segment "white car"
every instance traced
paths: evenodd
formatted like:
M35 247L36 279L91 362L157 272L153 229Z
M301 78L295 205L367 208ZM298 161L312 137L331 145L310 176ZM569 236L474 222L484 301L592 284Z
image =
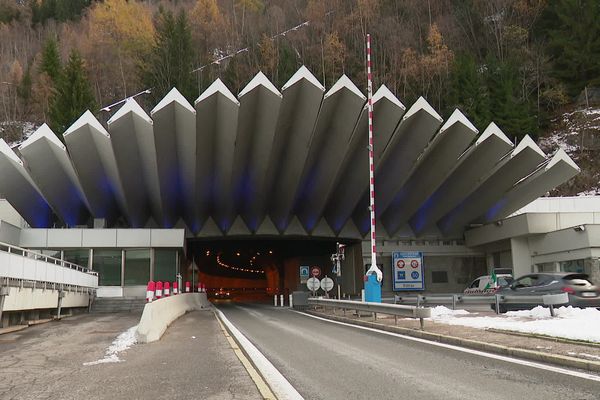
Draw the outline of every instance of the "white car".
M476 279L462 292L466 295L479 295L494 294L498 287L508 286L513 280L512 274L496 274L497 281L495 286L490 275L481 276Z

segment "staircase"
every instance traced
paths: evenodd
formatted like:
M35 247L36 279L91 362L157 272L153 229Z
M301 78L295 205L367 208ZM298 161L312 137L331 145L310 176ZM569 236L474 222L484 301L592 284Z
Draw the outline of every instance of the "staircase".
M133 297L120 297L118 298L96 298L93 303L92 308L92 313L117 313L121 312L138 313L142 313L144 307L147 301L143 298Z

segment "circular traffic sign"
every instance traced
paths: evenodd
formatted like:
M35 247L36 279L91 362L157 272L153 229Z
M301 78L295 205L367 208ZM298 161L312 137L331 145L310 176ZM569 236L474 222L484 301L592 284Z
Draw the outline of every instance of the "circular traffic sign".
M419 264L420 263L416 260L412 260L411 263L411 267L414 268L418 268Z
M403 261L405 260L399 259L396 264L398 268L399 268L401 269L405 267L405 262Z
M311 269L311 274L313 277L317 277L321 275L321 271L320 267L316 266L312 266Z
M327 292L331 290L333 288L334 284L333 280L331 278L327 277L326 277L322 279L320 283L320 287L325 291Z
M307 280L307 286L310 291L317 291L320 287L320 282L318 278L312 277Z

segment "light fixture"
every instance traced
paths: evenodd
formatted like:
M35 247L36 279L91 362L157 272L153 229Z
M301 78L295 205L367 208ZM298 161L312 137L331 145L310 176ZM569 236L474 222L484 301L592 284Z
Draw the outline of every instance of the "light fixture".
M581 232L585 231L585 226L583 225L579 225L572 228L577 232Z
M496 227L497 226L501 226L503 225L503 221L501 220L499 220L495 222Z

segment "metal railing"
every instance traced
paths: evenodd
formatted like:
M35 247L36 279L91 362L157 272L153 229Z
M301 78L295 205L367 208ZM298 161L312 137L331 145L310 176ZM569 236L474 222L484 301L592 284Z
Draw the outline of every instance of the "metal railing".
M565 292L561 294L529 295L518 295L520 296L498 294L488 295L471 295L457 294L435 295L399 296L394 296L394 304L415 304L419 307L425 304L430 305L451 305L454 310L458 304L465 305L494 305L494 309L497 314L500 314L501 305L506 304L549 305L551 306L560 304L564 304L568 302L568 296Z
M329 308L347 310L372 313L375 321L378 313L381 314L393 315L396 324L398 316L409 318L419 318L421 329L424 329L424 318L431 318L431 309L418 306L411 306L394 304L339 300L322 299L308 298L308 304L314 306L320 306L325 308Z
M1 242L0 241L0 251L4 251L10 254L14 254L33 259L38 260L75 270L81 272L96 276L98 276L98 273L94 271L91 271L87 268L71 262L63 260L27 249Z

